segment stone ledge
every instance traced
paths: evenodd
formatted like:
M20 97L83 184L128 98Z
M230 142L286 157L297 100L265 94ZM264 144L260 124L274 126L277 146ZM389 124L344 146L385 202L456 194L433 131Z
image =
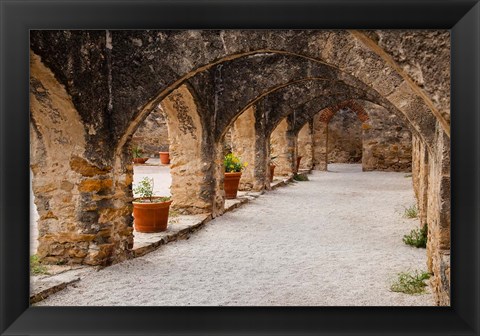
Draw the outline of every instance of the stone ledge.
M62 290L67 287L67 286L80 280L82 276L97 269L96 267L88 266L82 266L77 268L64 268L64 270L57 273L40 276L32 276L30 286L30 304L36 303L45 299L51 295ZM60 269L63 267L58 267L56 268Z
M279 187L284 186L293 181L293 174L290 175L285 177L283 177L280 179L275 179L271 182L270 186L271 190L273 190Z
M188 238L189 234L197 230L213 218L208 214L204 214L202 215L182 215L171 219L168 227L166 231L157 233L142 233L134 231L134 245L132 251L132 258L142 256L157 249L161 246L169 242Z
M166 231L158 233L142 233L134 231L134 245L132 251L131 258L140 257L156 250L162 246L170 242L182 239L188 239L190 234L200 229L213 218L209 214L203 214L199 215L181 215L177 217L170 218L168 227ZM64 289L68 286L81 280L81 277L90 272L98 270L98 267L88 266L80 266L76 267L51 265L47 266L52 275L36 276L32 277L30 295L30 303L33 304L43 300L49 296ZM233 210L260 196L265 192L239 191L237 198L225 201L225 213ZM274 180L271 184L272 190L285 185L292 181L293 175L285 178Z

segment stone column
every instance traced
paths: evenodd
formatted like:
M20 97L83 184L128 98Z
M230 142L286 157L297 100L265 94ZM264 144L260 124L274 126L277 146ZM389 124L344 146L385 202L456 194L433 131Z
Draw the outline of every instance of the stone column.
M275 171L275 175L287 176L293 174L295 168L294 164L296 145L296 136L289 130L289 126L286 118L284 118L273 131L270 137L271 151L271 155L276 157L275 162L276 166Z
M239 186L239 190L254 190L256 191L263 190L265 181L262 174L256 171L265 165L266 154L265 149L259 148L258 144L258 140L265 144L264 136L260 134L257 135L257 125L255 114L255 107L251 106L238 117L234 123L232 129L232 150L234 154L240 157L242 161L248 163L247 167L243 171ZM260 135L261 139L256 140Z
M302 157L300 164L300 169L306 169L310 170L313 166L313 149L312 126L312 122L307 122L301 129L298 134L297 141L297 155Z
M206 177L209 170L214 168L212 158L207 154L211 152L212 145L206 144L203 135L201 122L194 99L186 86L182 85L163 100L161 105L166 114L170 143L170 172L172 179L171 191L172 197L172 207L182 213L189 214L212 212L212 181Z
M112 166L113 159L104 140L96 136L101 130L101 123L84 124L70 96L49 69L45 67L38 56L31 54L30 80L31 84L30 102L31 120L31 155L30 164L33 174L32 187L39 216L38 224L39 238L38 255L44 262L54 263L104 265L125 259L128 255L128 247L132 243L131 212L128 184L123 175L115 176Z
M322 113L318 113L318 114L314 116L313 123L312 131L313 145L313 169L323 171L327 171L327 162L328 128L328 124L320 119Z
M431 282L437 304L445 306L450 304L450 213L450 139L446 136L441 127L437 121L435 147L434 147L428 161L428 202L427 215L428 231L427 254L428 259L431 259L431 266L433 274Z

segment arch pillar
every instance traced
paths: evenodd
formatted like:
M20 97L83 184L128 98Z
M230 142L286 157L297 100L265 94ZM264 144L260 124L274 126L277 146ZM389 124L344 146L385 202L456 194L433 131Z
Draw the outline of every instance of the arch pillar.
M48 68L43 64L38 56L32 53L30 68L30 93L31 127L32 132L30 165L33 173L32 187L39 216L38 224L39 242L37 253L43 262L59 264L79 264L102 265L125 259L128 253L128 247L133 241L131 222L131 205L116 201L123 198L116 194L111 162L111 153L103 142L95 136L101 123L84 124L70 96Z
M313 121L312 131L313 145L313 169L321 171L327 171L327 158L328 136L328 124L320 117L322 117L320 112L314 116Z
M450 208L450 142L448 137L437 121L435 143L436 147L435 152L429 153L428 168L428 195L427 218L428 231L427 252L427 257L431 262L432 274L431 283L437 304L443 306L450 305L450 217L451 213Z
M170 166L170 172L172 179L171 189L172 201L172 208L184 214L194 214L211 212L213 207L211 195L212 181L208 177L208 171L212 169L212 161L205 157L209 152L204 149L209 146L204 141L201 120L198 113L196 104L192 95L185 84L171 93L160 103L166 114L167 124L170 144L169 149L171 161Z
M252 105L239 116L234 123L232 129L232 151L242 159L242 161L248 163L247 167L243 171L239 187L240 190L247 190L260 191L265 188L265 179L267 159L267 154L264 124L261 119L257 117L256 107Z
M305 169L310 170L313 166L313 134L312 132L313 124L310 120L301 128L298 134L297 141L297 155L302 157L299 169Z
M271 150L271 155L276 156L275 163L276 161L275 175L287 176L293 174L295 167L294 162L296 154L296 136L289 128L287 118L284 118L273 131L270 136Z

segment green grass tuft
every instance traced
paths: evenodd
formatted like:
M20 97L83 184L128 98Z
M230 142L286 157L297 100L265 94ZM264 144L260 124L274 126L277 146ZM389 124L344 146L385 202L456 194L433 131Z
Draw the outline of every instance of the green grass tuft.
M407 208L405 206L404 211L404 217L412 219L418 217L418 209L416 205L416 204L413 205Z
M31 274L34 275L45 275L49 274L48 270L45 266L41 264L37 255L32 255L30 258L30 266Z
M295 173L293 177L293 180L298 181L309 181L308 176L304 174L301 174Z
M431 274L427 272L422 272L416 271L414 272L402 272L398 274L398 277L391 286L390 290L394 292L398 292L415 295L416 294L422 294L426 293L426 289L427 285L424 281L430 278Z
M403 240L404 243L418 248L426 248L427 241L428 235L428 228L425 224L422 228L418 229L413 229L408 235L404 235Z

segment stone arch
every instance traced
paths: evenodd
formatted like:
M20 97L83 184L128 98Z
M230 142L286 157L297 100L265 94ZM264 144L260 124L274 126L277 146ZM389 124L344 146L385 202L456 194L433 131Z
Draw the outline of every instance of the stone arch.
M105 238L106 234L111 237L111 227L119 227L109 215L112 209L111 193L112 181L110 168L96 165L86 158L87 147L86 140L88 132L68 93L37 55L31 53L30 58L30 103L32 138L31 168L33 173L32 186L39 217L38 223L39 237L38 255L45 261L55 263L75 263L98 264L108 263L110 254L127 248L116 242Z
M362 122L367 122L369 118L368 114L366 112L362 106L356 102L352 100L347 101L343 102L334 106L330 106L326 108L319 112L320 113L319 120L329 124L330 121L337 112L342 109L348 109L357 115L358 119Z
M173 203L172 207L184 213L190 214L211 212L211 200L208 196L209 185L204 177L209 169L207 162L204 157L204 145L202 140L204 136L204 127L200 118L195 100L190 88L186 85L182 85L167 96L160 104L166 115L168 131L169 131L171 162L170 167L172 179L171 191Z

